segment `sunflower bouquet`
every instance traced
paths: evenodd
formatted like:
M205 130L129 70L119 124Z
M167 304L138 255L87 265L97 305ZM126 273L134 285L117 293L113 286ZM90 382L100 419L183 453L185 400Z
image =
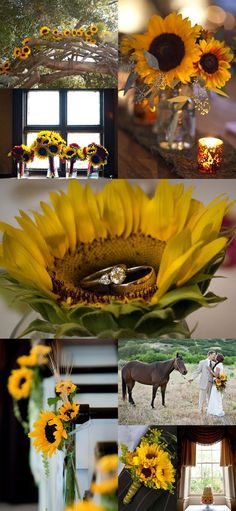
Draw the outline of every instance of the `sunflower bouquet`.
M75 490L80 499L80 494L75 472L75 454L74 423L78 416L80 405L74 401L74 397L77 391L77 386L69 379L58 381L55 387L56 396L48 399L48 406L55 406L55 411L42 410L37 421L33 425L33 429L28 435L32 440L33 445L37 451L43 454L44 463L47 471L47 458L55 454L59 450L63 450L65 454L64 462L65 474L65 504L71 504L75 499ZM61 405L58 407L58 402Z
M192 25L188 18L183 19L182 15L173 12L164 18L158 15L153 15L150 19L147 32L124 37L121 43L120 52L130 71L124 90L124 94L136 83L136 99L137 103L148 100L150 108L154 108L165 92L164 98L175 104L175 115L173 119L173 127L177 122L180 112L189 107L190 102L194 101L194 105L203 115L209 112L209 91L227 96L223 88L231 76L230 67L234 57L233 50L223 41L218 40L218 36L203 29L201 25ZM191 86L190 92L186 86Z
M202 307L209 307L225 299L207 291L212 278L222 262L229 239L222 230L222 221L232 205L222 194L206 205L192 197L192 187L185 189L183 184L171 184L166 180L160 180L151 198L137 185L132 186L127 180L113 181L105 185L103 191L94 193L89 185L83 186L76 180L70 180L67 193L50 193L51 204L41 203L42 212L33 212L34 220L23 211L16 217L19 229L0 221L0 229L3 233L0 264L5 270L0 276L2 286L13 291L15 300L29 304L39 315L20 336L28 336L32 331L51 333L58 337L71 336L125 337L130 336L155 338L163 334L189 336L189 331L183 320L191 313Z
M104 146L98 144L92 143L91 142L84 150L87 159L89 163L88 168L87 177L89 177L93 173L94 169L97 169L102 168L107 164L108 152Z
M29 430L32 413L38 413L42 405L42 378L43 380L42 368L48 363L48 359L47 355L51 352L51 348L47 346L39 344L35 344L31 349L28 355L25 355L18 357L17 362L20 368L13 369L8 379L8 390L13 399L13 407L15 415L23 427L26 434ZM19 402L28 399L28 407L27 420L23 420Z
M18 146L14 146L12 149L8 154L8 156L13 158L17 163L18 167L18 177L20 178L24 178L25 164L30 163L33 161L34 157L34 152L32 148L22 144L22 145Z
M86 159L86 155L84 149L79 146L79 145L75 143L71 143L69 146L62 145L61 150L60 157L65 163L69 164L66 169L66 177L73 177L74 173L74 165L77 160L83 161Z
M31 148L34 152L36 158L37 157L40 159L47 159L48 157L49 163L49 177L56 177L57 174L54 163L54 156L60 156L63 145L64 147L66 144L65 140L61 137L59 133L52 131L45 130L38 133L36 140L32 143Z
M226 388L228 378L227 378L226 374L222 373L214 379L214 383L218 391L223 392Z
M128 505L143 485L148 488L155 490L164 490L173 493L175 480L175 469L173 463L174 458L173 441L176 445L176 437L169 434L171 439L171 447L163 438L162 431L156 429L152 429L145 437L142 437L140 444L133 452L130 452L125 444L121 445L122 454L120 460L124 463L125 469L129 471L132 481L132 483L126 495L123 499L123 503Z

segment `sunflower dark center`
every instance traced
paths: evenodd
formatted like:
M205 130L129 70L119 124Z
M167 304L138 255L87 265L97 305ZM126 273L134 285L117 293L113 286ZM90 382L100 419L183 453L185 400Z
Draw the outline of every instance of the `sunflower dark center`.
M142 474L143 474L145 478L147 478L151 476L151 472L152 473L150 468L143 468L142 470Z
M44 156L48 155L47 154L47 149L43 147L40 147L38 150L39 155Z
M148 459L152 459L156 458L155 454L152 454L150 453L146 455L147 460Z
M184 43L180 37L175 34L170 33L166 33L158 36L154 38L149 48L149 52L154 55L157 59L159 64L159 69L164 72L170 71L172 69L176 68L181 62L185 54L185 48Z
M91 161L93 164L97 164L100 163L100 157L96 154L91 157Z
M71 409L67 410L64 414L68 417L71 418L72 412L73 414L73 409Z
M56 430L56 426L54 425L49 425L49 423L47 423L45 427L45 434L46 438L49 443L53 443L55 442L55 438L54 433Z
M207 53L203 55L200 60L200 63L204 71L210 74L212 74L216 72L218 70L219 66L218 60L215 54L211 53Z
M24 384L26 382L26 378L24 377L23 376L19 382L19 388L21 388Z
M49 147L50 152L54 153L55 155L58 151L58 146L53 144L50 144Z

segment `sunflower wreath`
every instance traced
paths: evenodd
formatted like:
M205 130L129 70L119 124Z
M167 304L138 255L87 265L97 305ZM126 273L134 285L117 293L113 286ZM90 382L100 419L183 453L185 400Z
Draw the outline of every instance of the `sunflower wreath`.
M34 220L22 210L16 218L20 229L0 221L3 238L1 250L1 266L7 271L1 275L1 285L14 292L15 300L25 302L40 315L20 336L27 336L32 332L51 333L58 337L67 336L96 336L104 338L119 337L155 337L164 334L178 334L189 336L189 331L182 322L189 314L204 306L209 307L225 299L207 291L210 281L223 260L228 238L222 231L222 220L231 206L227 198L219 196L206 206L201 202L192 198L192 187L185 190L182 184L171 185L165 180L160 181L152 197L148 197L138 185L132 186L125 180L112 181L100 192L94 193L88 184L83 188L77 180L71 180L67 192L50 193L51 206L41 201L42 212L33 212ZM104 283L102 292L95 289L85 289L83 284L91 273L102 273L111 267L122 273L125 268L151 268L150 275L154 281L152 286L139 285L135 286L126 285L127 292L120 295ZM102 280L106 279L108 275L102 275Z
M23 427L25 433L29 433L30 423L30 418L32 414L35 414L35 410L39 413L42 406L42 386L43 374L42 370L44 366L48 364L48 359L47 355L51 352L51 348L41 344L36 344L31 349L29 354L18 357L17 362L20 368L13 369L8 379L8 390L13 399L13 408L15 416ZM20 407L20 401L28 399L27 414L27 418L23 419Z
M175 89L181 92L172 95L169 101L179 103L179 108L183 108L191 97L183 92L183 85L190 84L194 86L192 90L195 106L203 115L209 112L209 90L222 95L227 96L223 88L231 76L230 67L234 57L234 53L228 45L223 41L218 40L218 36L203 29L201 25L191 25L191 21L187 18L183 19L182 15L174 12L163 18L158 15L153 15L150 19L147 32L124 37L121 43L120 52L123 59L129 65L130 73L124 90L125 94L136 82L136 101L140 102L145 99L149 102L150 108L155 107L162 90L173 91Z
M174 466L176 443L176 436L166 431L164 438L162 431L154 428L144 437L142 437L139 445L133 452L129 451L125 444L121 444L121 450L122 454L120 458L121 462L124 463L125 468L130 474L132 482L126 494L123 499L123 504L128 505L143 485L148 488L155 490L163 490L170 493L174 493L175 477L175 470Z

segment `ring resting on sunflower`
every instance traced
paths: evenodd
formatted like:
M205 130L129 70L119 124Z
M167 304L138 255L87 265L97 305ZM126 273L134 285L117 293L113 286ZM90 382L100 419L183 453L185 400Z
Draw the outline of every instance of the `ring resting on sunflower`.
M100 270L85 277L80 283L81 287L87 289L91 289L99 293L117 295L119 296L124 295L129 295L130 293L137 292L141 293L147 291L155 291L156 285L156 271L150 266L137 266L129 268L124 264L113 266Z

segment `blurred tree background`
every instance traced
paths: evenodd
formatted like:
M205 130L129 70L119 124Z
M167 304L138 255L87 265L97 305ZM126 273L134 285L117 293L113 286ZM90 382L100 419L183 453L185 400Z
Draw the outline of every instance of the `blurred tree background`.
M39 28L44 25L54 28L58 28L62 30L65 28L77 28L82 25L97 24L103 29L112 32L116 32L118 28L118 0L29 0L1 0L0 5L0 57L11 58L14 47L19 46L22 40L27 37L39 37ZM53 87L72 87L76 86L81 87L103 87L105 82L105 87L114 86L114 78L108 76L104 77L97 75L90 75L87 83L87 78L83 76L71 77L62 79L56 83L53 83Z

